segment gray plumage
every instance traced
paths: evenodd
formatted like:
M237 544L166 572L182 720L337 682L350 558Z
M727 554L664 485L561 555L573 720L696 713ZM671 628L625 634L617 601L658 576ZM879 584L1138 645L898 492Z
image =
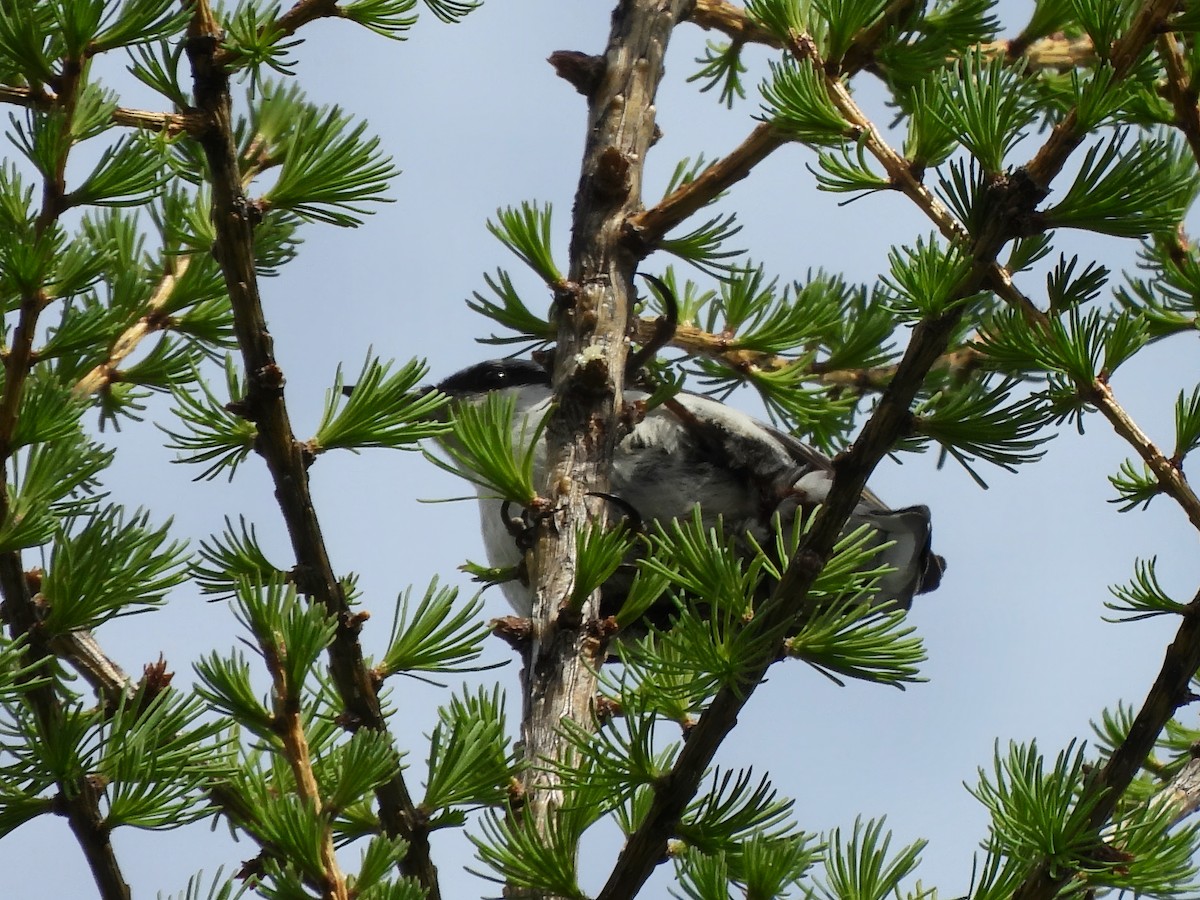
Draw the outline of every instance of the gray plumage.
M609 492L634 511L645 525L689 517L698 503L707 525L722 517L726 535L752 534L764 547L773 543L772 518L777 511L784 525L791 523L799 509L810 509L825 500L833 481L833 468L827 457L797 439L728 406L698 395L683 392L649 411L621 441L614 454ZM931 550L930 512L924 505L890 510L872 491L865 490L848 523L847 531L866 524L876 530L870 545L880 548L870 567L885 565L893 570L880 579L874 603L909 608L913 595L937 588L946 563ZM466 401L497 390L516 394L518 421L538 422L548 408L553 396L546 372L531 361L505 360L480 363L453 375L437 386L440 390ZM501 501L481 495L482 532L491 565L515 566L522 556L502 516ZM623 601L629 578L618 573L602 590L602 613L613 614ZM531 604L528 588L516 581L504 584L505 595L519 614L528 615ZM544 440L535 455L535 483L546 474ZM646 393L631 388L624 393L628 404L647 399Z

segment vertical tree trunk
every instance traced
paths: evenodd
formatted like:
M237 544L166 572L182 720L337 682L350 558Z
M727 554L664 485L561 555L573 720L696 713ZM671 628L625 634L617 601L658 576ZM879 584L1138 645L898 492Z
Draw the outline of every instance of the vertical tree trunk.
M641 210L641 184L645 157L656 136L654 97L662 75L665 50L672 30L693 0L622 0L615 10L607 50L587 83L572 81L588 94L588 135L574 211L569 286L558 296L558 336L554 382L560 402L547 427L549 477L542 493L553 505L540 530L531 576L534 595L532 638L525 663L523 733L527 762L525 812L544 833L563 801L554 776L538 766L547 760L562 760L568 751L557 731L564 717L591 728L597 671L604 655L604 639L598 628L598 591L584 605L581 616L562 608L575 579L576 530L604 514L603 502L590 493L606 490L613 449L619 439L618 425L626 352L626 332L635 270L642 254L627 230L627 220Z

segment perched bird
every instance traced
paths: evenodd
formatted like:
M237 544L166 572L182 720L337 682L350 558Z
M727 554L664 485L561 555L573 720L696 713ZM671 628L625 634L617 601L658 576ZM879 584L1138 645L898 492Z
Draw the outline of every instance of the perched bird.
M617 446L612 464L609 494L647 526L690 517L698 504L706 525L721 517L726 535L751 534L763 547L771 545L774 513L785 527L792 523L798 510L810 510L825 499L833 482L833 468L829 458L786 433L717 401L682 391L664 403L649 409ZM924 505L890 509L872 492L865 490L846 528L851 531L865 524L876 530L870 545L879 548L869 567L886 566L893 570L881 577L873 603L908 609L914 595L936 589L945 567L944 559L931 551L930 512ZM490 392L501 391L516 396L516 425L537 423L546 413L553 396L548 371L532 361L509 359L483 362L457 372L436 386L439 390L462 402L479 402ZM522 557L500 501L480 490L482 532L490 564L499 567L517 566ZM616 576L602 587L601 613L608 616L620 609L630 578ZM507 598L519 615L529 615L532 601L528 588L516 580L503 584ZM544 439L535 457L535 483L545 475ZM628 388L624 394L627 403L648 399L648 393Z

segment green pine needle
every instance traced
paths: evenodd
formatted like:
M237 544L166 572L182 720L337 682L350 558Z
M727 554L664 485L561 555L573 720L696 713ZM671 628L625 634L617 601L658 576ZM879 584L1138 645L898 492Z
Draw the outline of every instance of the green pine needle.
M410 604L411 589L402 594L398 601L387 649L375 670L382 679L398 673L423 672L445 674L490 669L496 665L471 665L483 652L485 640L490 633L488 627L478 618L484 604L477 595L455 609L458 592L456 588L440 587L434 578L414 610Z
M968 54L959 67L950 71L941 82L942 98L937 108L954 130L959 140L971 153L988 175L997 176L1003 172L1007 155L1025 135L1027 129L1035 120L1037 110L1030 93L1030 87L1019 66L1014 66L1001 57L985 59L979 51Z
M1127 145L1128 132L1122 128L1107 141L1094 145L1086 152L1079 173L1059 203L1044 213L1045 228L1073 227L1121 237L1142 237L1153 233L1170 231L1177 226L1196 192L1198 181L1194 166L1189 160L1186 167L1181 166L1179 146L1169 141L1142 141L1131 147Z
M252 422L230 411L227 404L242 399L242 389L232 358L226 358L225 374L229 402L218 399L205 380L197 375L193 381L174 388L172 392L176 403L173 411L180 421L179 430L158 426L170 439L167 446L180 452L177 462L207 465L195 480L210 480L225 471L230 481L238 467L253 451L258 429Z
M112 618L146 611L150 607L163 604L170 589L184 581L186 577L184 543L167 541L169 523L157 528L150 527L148 513L139 511L128 518L120 507L111 506L80 523L68 522L54 544L41 589L49 610L44 624L52 632L63 632L83 628L93 628Z
M591 817L578 807L563 812L547 821L545 832L539 832L530 817L504 816L490 811L482 817L479 836L467 835L477 848L477 858L496 874L490 880L569 900L586 900L587 896L578 883L575 855L579 837L590 822Z
M416 0L357 0L340 8L344 17L361 25L382 36L396 40L405 40L408 31L416 24L418 17L414 10L416 6Z
M516 398L492 391L480 403L462 403L453 408L450 433L439 437L439 446L449 459L444 459L425 450L425 456L436 465L481 487L493 496L513 501L527 507L534 506L537 495L533 480L535 456L545 421L516 420Z
M437 416L449 399L433 391L414 391L427 371L425 362L411 360L392 375L392 362L385 363L368 355L349 395L345 397L342 369L338 367L333 387L327 390L322 418L315 435L309 444L315 454L334 449L360 450L367 448L416 449L417 442L446 433L450 427Z
M884 830L885 819L862 821L861 817L856 817L851 835L845 839L840 828L835 829L829 836L824 855L824 877L818 880L814 900L838 900L842 898L860 898L864 900L881 900L894 896L907 896L901 892L900 883L914 872L920 861L920 854L928 841L918 840L902 848L893 857L889 852L892 834ZM929 895L919 892L918 897Z
M379 137L366 135L366 122L352 125L351 118L338 107L324 108L305 103L296 105L294 118L282 144L282 165L276 182L263 198L264 207L291 211L305 219L356 228L370 211L364 204L390 202L384 195L390 181L400 173L381 150Z
M1190 603L1183 603L1172 599L1159 582L1156 570L1157 560L1157 556L1135 562L1135 574L1127 584L1110 586L1109 590L1117 600L1106 601L1105 606L1119 615L1108 621L1137 621L1162 615L1184 615L1190 611Z
M519 208L505 207L497 210L497 221L488 220L487 229L510 250L529 266L546 284L552 287L563 284L564 279L554 262L551 247L551 231L552 205L547 203L543 209L535 202L523 201Z
M263 584L284 576L285 572L270 561L260 546L254 524L248 524L244 516L239 517L237 530L227 515L223 533L201 542L192 573L203 594L224 598L233 596L238 583L243 580Z
M467 308L492 320L517 334L505 336L492 335L488 338L479 340L481 343L498 345L529 342L535 345L544 344L554 338L556 331L552 323L532 312L518 294L507 271L498 268L495 279L485 273L484 279L488 287L499 299L498 303L478 292L473 293L474 300L467 300Z
M855 137L851 128L830 98L825 85L823 75L807 62L795 62L789 58L780 63L770 62L770 77L761 84L763 119L799 141L814 146L838 146Z
M424 808L439 811L449 825L453 820L445 815L452 808L498 806L507 799L516 763L506 731L503 694L497 686L489 692L483 688L452 699L449 705L439 709L439 721L431 735Z
M741 59L742 44L729 42L718 43L710 41L706 45L704 55L694 60L702 67L687 79L689 83L699 81L702 94L719 87L718 101L731 110L736 99L745 99L746 93L741 77L748 71Z

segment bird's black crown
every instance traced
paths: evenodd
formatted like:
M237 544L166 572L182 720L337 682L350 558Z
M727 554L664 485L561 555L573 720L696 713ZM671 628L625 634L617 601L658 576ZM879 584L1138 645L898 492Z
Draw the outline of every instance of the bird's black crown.
M490 391L533 385L550 385L550 375L543 367L533 361L520 359L500 359L482 362L456 372L437 385L437 389L452 396L486 393Z

